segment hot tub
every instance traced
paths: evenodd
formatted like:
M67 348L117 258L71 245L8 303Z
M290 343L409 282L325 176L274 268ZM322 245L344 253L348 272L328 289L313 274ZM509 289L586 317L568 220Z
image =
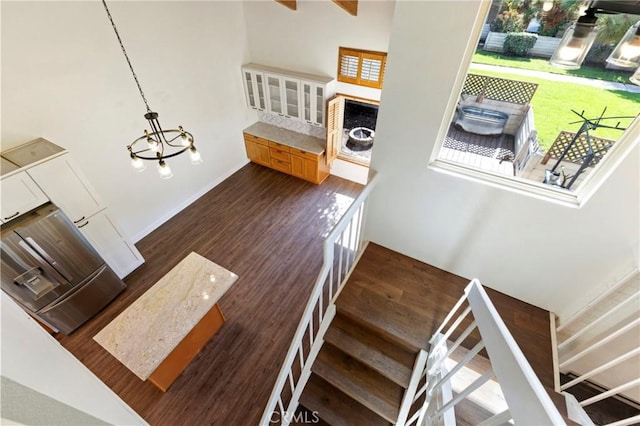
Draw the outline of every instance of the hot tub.
M502 134L507 121L509 117L508 114L493 110L469 106L465 106L458 109L458 116L454 124L460 127L467 132L484 135L497 135Z

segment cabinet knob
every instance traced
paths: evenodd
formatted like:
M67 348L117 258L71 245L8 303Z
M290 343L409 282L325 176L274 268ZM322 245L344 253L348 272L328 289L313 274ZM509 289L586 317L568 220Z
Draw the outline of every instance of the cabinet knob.
M88 219L86 222L82 224L77 226L77 228L82 228L89 224L89 223Z
M79 219L72 222L75 224L77 224L82 221L85 220L85 216L83 216Z

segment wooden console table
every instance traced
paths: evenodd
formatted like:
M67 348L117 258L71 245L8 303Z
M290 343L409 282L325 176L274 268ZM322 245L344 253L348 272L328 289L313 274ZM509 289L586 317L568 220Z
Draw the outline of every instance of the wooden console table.
M142 380L148 380L165 392L226 320L217 302L238 278L238 276L194 252L192 252L96 335L93 339L121 362Z

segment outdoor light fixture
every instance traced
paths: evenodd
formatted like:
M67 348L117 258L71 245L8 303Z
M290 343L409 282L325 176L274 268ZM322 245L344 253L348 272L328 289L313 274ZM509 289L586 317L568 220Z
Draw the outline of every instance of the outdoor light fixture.
M570 27L565 33L549 62L554 67L565 69L579 69L595 39L597 32L595 9L589 8L584 15L579 18L577 22Z
M632 69L640 66L640 21L630 27L606 61L610 64L624 68Z
M640 86L640 66L630 78L629 80L633 83Z
M554 2L550 0L548 0L543 3L542 8L543 12L548 12L553 8Z
M158 173L162 179L170 179L174 174L164 160L189 151L192 165L202 163L201 154L195 149L193 135L180 126L176 129L163 130L158 119L158 113L151 111L146 98L131 63L118 32L105 0L101 0L105 9L126 60L147 110L144 116L148 121L151 131L145 130L143 135L127 146L132 166L136 171L142 171L146 168L143 160L158 161Z

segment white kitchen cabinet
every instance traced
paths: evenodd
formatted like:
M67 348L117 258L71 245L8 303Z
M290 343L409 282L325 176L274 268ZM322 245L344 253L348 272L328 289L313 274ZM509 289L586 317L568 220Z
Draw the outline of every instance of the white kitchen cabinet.
M302 89L302 94L301 103L303 110L302 118L308 123L318 126L325 126L326 85L307 81L301 81Z
M144 262L140 253L133 244L129 243L124 236L115 221L110 217L107 209L105 209L77 224L77 227L119 277L122 278L127 275Z
M83 174L81 170L68 153L60 155L38 163L26 169L26 171L54 204L58 206L72 221L106 262L121 279L145 261L134 245L126 239L120 229L94 189Z
M245 69L243 71L243 79L247 103L251 108L262 111L266 111L267 107L265 92L265 86L264 81L265 77L262 72Z
M105 208L102 202L95 191L81 173L79 168L73 161L69 154L65 154L27 169L27 173L38 183L54 204L58 205L76 225Z
M335 80L330 77L301 73L255 64L246 64L242 68L244 86L248 106L261 111L263 107L263 93L265 100L266 112L301 121L317 126L325 126L326 99L333 94Z
M289 118L301 119L300 108L300 80L293 78L272 74L265 74L267 85L267 92L268 108L270 112Z
M49 201L47 196L27 173L23 171L1 179L1 188L2 196L0 206L0 215L4 223L23 214Z

